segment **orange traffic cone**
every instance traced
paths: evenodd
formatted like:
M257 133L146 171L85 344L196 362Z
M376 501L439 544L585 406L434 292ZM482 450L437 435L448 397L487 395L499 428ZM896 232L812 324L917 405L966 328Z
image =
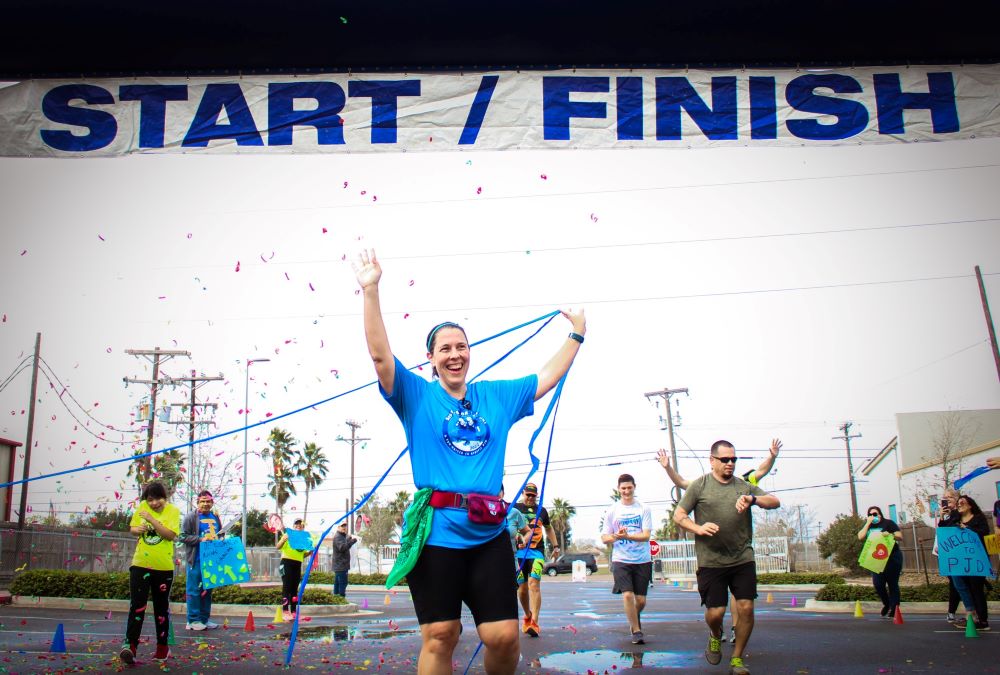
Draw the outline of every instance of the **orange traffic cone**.
M773 596L771 592L768 592L768 593L766 597L766 602L769 603L773 603Z
M255 631L254 619L253 616L252 611L249 611L244 628L245 632L251 632Z
M902 624L904 623L900 607L901 606L897 605L895 611L893 622L895 624Z

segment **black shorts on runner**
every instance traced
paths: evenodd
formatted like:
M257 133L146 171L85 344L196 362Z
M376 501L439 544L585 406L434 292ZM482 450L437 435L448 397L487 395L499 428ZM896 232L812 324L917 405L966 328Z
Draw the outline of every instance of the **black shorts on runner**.
M455 549L437 546L425 545L414 568L407 576L412 601L419 624L459 620L463 602L468 606L476 623L518 619L517 586L515 579L514 561L509 534L505 530L493 540L469 549Z
M647 595L652 576L652 562L640 563L629 563L613 562L611 568L614 581L612 592L618 594L625 592L632 592L636 595L641 596Z
M698 568L697 573L697 582L702 604L707 607L727 607L730 590L736 600L754 600L757 596L757 586L756 565L754 561L735 566L720 568Z

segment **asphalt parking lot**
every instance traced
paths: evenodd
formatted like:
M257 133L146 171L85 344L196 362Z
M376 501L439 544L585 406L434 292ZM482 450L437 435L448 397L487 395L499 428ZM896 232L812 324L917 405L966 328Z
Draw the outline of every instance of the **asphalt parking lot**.
M752 673L837 674L858 673L1000 673L1000 636L990 632L971 640L936 615L904 615L904 624L896 625L873 614L857 619L851 614L823 614L791 608L793 595L801 606L803 593L773 593L773 603L758 599L755 630L745 660ZM702 657L707 635L696 593L661 584L654 585L643 617L646 645L631 645L619 598L610 594L610 579L597 577L577 584L561 578L544 580L540 638L521 638L522 659L517 672L529 674L646 672L651 673L728 673L729 644L723 644L723 664L711 667ZM299 639L290 670L297 672L345 672L414 673L420 642L418 629L406 591L388 597L379 589L349 590L348 598L370 609L336 617L309 617L300 623ZM125 613L113 612L110 620L103 611L49 609L26 604L0 607L0 673L112 672L124 669L114 656L120 646ZM177 642L166 664L151 661L153 646L142 644L137 665L127 669L137 673L261 672L283 670L291 625L268 623L268 617L256 617L256 631L245 633L243 618L229 618L225 628L198 634L183 630L183 616L174 615ZM471 617L467 616L453 665L456 672L484 672ZM58 623L64 624L67 654L48 652Z

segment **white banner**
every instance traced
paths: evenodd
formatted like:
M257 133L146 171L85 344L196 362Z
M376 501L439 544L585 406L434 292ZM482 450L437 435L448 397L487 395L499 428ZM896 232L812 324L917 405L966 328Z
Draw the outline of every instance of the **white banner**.
M291 152L333 153L572 148L660 148L823 145L948 140L998 136L1000 124L1000 65L863 68L820 70L672 71L582 71L226 77L111 80L30 81L0 89L0 155L69 157L121 155L140 152L286 153Z

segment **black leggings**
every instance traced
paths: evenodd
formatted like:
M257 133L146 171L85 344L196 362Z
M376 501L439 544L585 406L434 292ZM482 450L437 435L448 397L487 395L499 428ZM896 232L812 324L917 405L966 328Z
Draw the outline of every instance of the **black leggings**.
M155 570L136 566L130 566L130 605L126 635L129 645L136 645L140 638L149 595L152 595L153 609L156 621L155 630L157 644L167 646L170 626L169 607L169 597L174 571Z
M902 559L894 560L891 556L884 570L881 574L872 574L873 585L882 602L893 612L900 601L899 579L902 571Z
M279 569L279 573L282 578L282 609L291 612L295 612L298 602L298 589L301 579L302 562L283 558L280 562Z

